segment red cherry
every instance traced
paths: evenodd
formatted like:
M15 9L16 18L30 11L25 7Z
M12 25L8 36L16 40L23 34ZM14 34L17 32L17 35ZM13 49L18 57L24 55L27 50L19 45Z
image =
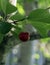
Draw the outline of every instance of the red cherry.
M19 35L19 39L24 42L29 40L30 36L28 32L21 32Z

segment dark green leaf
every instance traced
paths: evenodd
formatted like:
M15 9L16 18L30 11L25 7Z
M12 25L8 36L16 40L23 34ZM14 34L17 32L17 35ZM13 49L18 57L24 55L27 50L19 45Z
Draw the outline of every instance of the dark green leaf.
M9 32L12 27L12 25L10 23L6 22L0 22L0 33L5 34Z
M2 41L4 36L1 32L0 35L0 45Z

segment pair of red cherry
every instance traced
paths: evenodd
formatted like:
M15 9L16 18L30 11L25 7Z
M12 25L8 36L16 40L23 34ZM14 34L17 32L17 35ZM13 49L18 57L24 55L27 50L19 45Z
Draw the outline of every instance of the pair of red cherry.
M24 42L29 40L30 38L30 34L27 32L21 32L19 35L19 39Z

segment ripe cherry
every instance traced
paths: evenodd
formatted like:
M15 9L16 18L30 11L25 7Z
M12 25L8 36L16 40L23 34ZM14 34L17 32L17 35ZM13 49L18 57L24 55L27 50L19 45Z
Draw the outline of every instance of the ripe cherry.
M29 40L30 38L30 36L28 32L21 32L19 35L19 39L24 42Z

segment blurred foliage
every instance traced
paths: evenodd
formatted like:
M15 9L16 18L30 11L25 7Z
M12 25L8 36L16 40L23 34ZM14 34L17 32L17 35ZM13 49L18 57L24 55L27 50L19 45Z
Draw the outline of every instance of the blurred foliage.
M50 0L38 0L39 5L38 3L39 7L40 8L45 8L50 7Z
M24 2L25 2L24 0L17 0L17 3L16 6L14 6L9 2L9 0L5 0L3 1L3 0L0 0L0 12L3 13L4 15L0 15L0 18L2 20L2 22L0 21L0 33L5 34L6 35L10 30L13 35L16 36L17 39L18 39L18 35L21 31L24 31L23 26L26 25L26 22L27 24L30 24L37 29L38 32L40 34L42 38L47 38L48 37L48 32L50 30L50 13L49 13L48 9L46 9L49 5L50 4L50 0L46 0L46 1L45 0L26 0L26 2L29 2L30 3L32 2L34 3L34 2L38 2L39 8L36 9L36 10L33 10L29 13L29 15L27 16L25 15L26 13L24 8ZM15 21L15 23L12 23L15 24L12 26L11 21L10 21L10 23L6 23L9 22L9 20L12 20L14 22ZM14 31L12 31L11 29L14 28ZM12 13L14 13L14 15L11 15ZM14 12L16 12L15 14ZM16 26L15 28L14 26ZM4 31L4 33L2 33ZM47 5L46 5L47 2ZM45 4L43 5L43 4ZM45 7L43 8L43 7ZM44 9L44 8L46 8ZM3 16L5 16L3 17ZM8 21L6 22L6 21ZM4 4L4 5L3 4ZM45 5L45 6L44 6ZM27 8L27 7L26 8ZM4 21L4 22L3 21ZM12 26L12 27L11 26ZM22 27L22 28L21 28ZM6 31L6 32L5 32Z
M42 40L40 41L45 43L49 41L50 39L50 37L46 38L40 39Z
M30 24L37 29L38 32L41 36L41 41L43 42L44 41L48 41L48 38L50 41L50 38L48 36L48 32L50 29L50 15L48 7L50 6L50 0L26 0L27 3L28 2L32 5L31 3L35 3L33 2L37 1L36 4L38 1L38 8L36 10L32 9L32 10L27 17L26 14L24 7L24 3L26 1L23 0L17 0L17 2L16 6L14 6L8 1L10 0L0 0L0 13L1 11L0 16L0 44L3 40L4 36L8 35L8 34L10 31L12 35L16 37L16 39L20 40L19 39L18 36L21 31L25 31L24 30L23 26L27 24L25 23ZM11 15L13 12L14 14L15 15ZM12 28L14 28L14 29L12 32ZM1 15L1 13L3 14L5 15ZM14 13L15 11L17 13ZM38 54L37 57L38 59ZM15 20L15 24L14 22ZM27 7L26 6L26 8L27 8ZM12 22L11 23L11 21L12 21ZM10 22L10 23L9 24L9 22ZM13 24L12 25L12 23L13 23ZM47 39L44 39L45 38ZM5 42L4 41L4 43L5 43Z
M38 60L40 57L40 55L36 53L34 56L34 58Z
M40 51L43 53L44 57L49 59L50 57L50 38L45 38L40 40L41 42Z

